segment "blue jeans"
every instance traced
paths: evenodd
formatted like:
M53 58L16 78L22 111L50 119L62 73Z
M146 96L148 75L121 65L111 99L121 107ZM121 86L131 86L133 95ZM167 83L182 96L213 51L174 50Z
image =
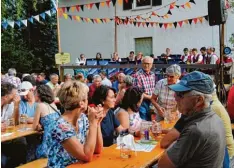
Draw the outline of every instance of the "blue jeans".
M150 105L151 101L149 100L143 100L143 101L139 109L139 112L141 119L148 121L151 121L150 110Z

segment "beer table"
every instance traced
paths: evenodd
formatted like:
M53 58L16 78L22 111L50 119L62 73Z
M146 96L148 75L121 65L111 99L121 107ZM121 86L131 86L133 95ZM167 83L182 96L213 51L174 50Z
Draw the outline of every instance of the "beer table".
M116 149L116 144L113 145L109 147L103 149L102 153L98 155L94 155L93 159L91 162L85 163L76 163L69 166L67 167L70 168L74 168L78 167L85 168L91 168L95 167L100 168L98 167L105 168L139 168L148 167L157 162L163 154L165 150L160 147L160 142L158 142L155 148L150 152L136 152L136 154L133 150L131 157L127 159L124 159L120 158L120 150ZM164 128L169 129L173 127L175 123L175 122L167 124L162 121L161 124L163 129Z
M24 131L18 130L20 129L20 125L17 125L14 130L14 131L10 133L6 132L2 132L1 135L1 142L9 141L15 139L26 136L39 133L38 131L33 130L32 125L33 124L27 124L27 129ZM7 135L8 134L10 135Z

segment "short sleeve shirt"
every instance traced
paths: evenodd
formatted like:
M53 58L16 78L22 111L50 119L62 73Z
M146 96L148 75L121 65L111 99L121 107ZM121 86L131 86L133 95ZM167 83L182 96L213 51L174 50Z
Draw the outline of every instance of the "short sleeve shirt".
M81 144L84 144L86 140L88 129L89 131L89 121L85 114L83 113L81 113L81 115L79 119L78 120L78 138Z
M101 123L101 128L103 139L103 143L104 147L107 147L112 145L113 143L114 137L114 133L115 129L119 127L120 125L119 121L116 118L114 114L113 110L109 110L107 113L105 119L104 117Z
M51 126L51 137L48 143L49 148L50 146L48 157L48 167L63 168L67 167L66 166L76 162L78 162L78 160L69 154L63 147L61 143L66 140L77 135L74 128L66 121L61 117Z
M193 168L215 168L222 167L223 163L225 147L225 131L221 119L213 112L208 108L204 110L191 116L184 118L185 125L181 132L180 136L173 146L167 150L168 157L176 167L182 168L186 167Z
M5 121L13 116L14 110L14 104L12 101L12 103L4 105L2 110L1 113L1 121Z
M29 105L27 101L23 100L21 100L19 106L19 113L22 114L27 114L28 117L34 117L34 115L36 111L37 104L36 101L33 105Z

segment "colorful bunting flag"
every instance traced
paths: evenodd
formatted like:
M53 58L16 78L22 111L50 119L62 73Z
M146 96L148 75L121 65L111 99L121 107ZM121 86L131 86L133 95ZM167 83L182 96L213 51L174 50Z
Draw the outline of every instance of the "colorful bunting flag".
M45 12L48 16L51 16L51 14L50 10L49 10Z
M45 21L45 13L41 13L40 15Z
M8 23L13 29L14 27L14 21L8 21Z
M8 25L8 23L6 22L2 22L2 25L4 29L7 29Z
M27 20L26 19L21 21L24 25L26 28L27 26Z
M35 20L36 19L39 23L39 15L35 15L37 16L33 16Z

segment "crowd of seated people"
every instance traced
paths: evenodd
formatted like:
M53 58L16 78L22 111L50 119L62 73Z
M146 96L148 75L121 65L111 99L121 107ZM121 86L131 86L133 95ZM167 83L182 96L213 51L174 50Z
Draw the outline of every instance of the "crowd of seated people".
M226 110L217 98L214 82L209 76L201 72L196 71L186 74L180 81L181 73L181 69L179 65L173 64L166 68L166 76L159 81L152 69L155 57L149 56L144 56L140 51L135 57L133 50L129 56L129 60L141 61L142 67L132 75L127 75L121 72L115 74L113 80L110 80L107 72L103 70L96 75L82 73L78 73L79 77L66 74L64 81L59 81L57 74L50 74L48 79L44 73L37 74L25 74L21 81L15 78L16 70L10 80L2 79L1 93L2 103L2 123L1 121L2 133L6 125L6 120L13 117L17 125L21 115L26 115L28 118L26 123L33 124L33 129L42 132L43 130L42 140L36 147L34 154L34 159L48 157L48 167L64 167L77 162L90 162L94 154L102 152L103 147L108 147L116 143L116 137L120 132L128 130L130 134L137 137L141 135L139 132L142 121L152 122L154 124L163 120L168 113L182 114L174 128L167 130L166 135L160 144L162 148L167 148L159 162L158 167L197 167L195 166L216 168L222 166L226 158L232 163L234 159L234 142L231 132L231 125L230 118ZM19 144L13 141L9 144L2 143L3 150L2 153L2 167L11 167L14 160L14 167L27 162L28 145L33 141L27 141L27 138L22 137ZM187 62L192 59L197 63L204 63L203 58L214 61L208 56L203 56L212 53L202 47L200 55L194 48L191 53L196 57L189 57L189 49L184 49L185 55L180 58ZM23 151L21 157L17 158L15 154L7 151L9 145L13 146L17 144L17 147ZM113 61L121 61L116 52L113 56ZM166 54L166 60L172 57L168 48ZM153 113L156 114L156 121L152 121L152 106L153 108ZM230 97L228 103L229 109L233 103ZM96 57L101 58L101 53L98 53ZM8 72L12 74L12 67Z

